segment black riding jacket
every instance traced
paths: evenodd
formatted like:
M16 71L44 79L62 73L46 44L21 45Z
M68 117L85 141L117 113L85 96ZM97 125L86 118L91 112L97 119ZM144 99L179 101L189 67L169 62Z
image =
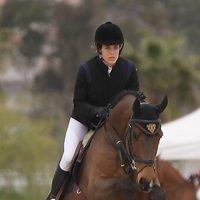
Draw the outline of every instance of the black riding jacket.
M99 56L95 56L95 57L87 61L84 65L80 67L77 77L75 86L73 102L74 104L72 115L73 118L88 126L89 126L91 122L94 117L95 108L105 106L119 93L125 90L132 90L139 91L139 85L137 73L136 68L132 62L120 57L118 59L115 65L114 65L110 74L108 72L108 68L100 58Z

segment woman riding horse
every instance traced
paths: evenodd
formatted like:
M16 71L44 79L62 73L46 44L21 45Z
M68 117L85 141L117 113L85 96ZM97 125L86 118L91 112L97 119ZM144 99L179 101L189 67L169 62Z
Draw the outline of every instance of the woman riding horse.
M54 176L52 183L51 191L46 200L51 200L55 199L61 187L66 180L69 179L69 172L72 165L72 160L77 146L88 131L91 122L97 123L104 113L105 107L111 100L117 94L124 90L130 90L139 91L139 86L136 68L132 62L125 59L120 56L122 50L124 45L124 38L121 29L116 25L110 22L106 22L97 28L95 35L95 44L98 55L88 61L80 67L76 81L74 96L74 108L68 126L64 143L64 151ZM142 98L145 98L141 92L137 94Z

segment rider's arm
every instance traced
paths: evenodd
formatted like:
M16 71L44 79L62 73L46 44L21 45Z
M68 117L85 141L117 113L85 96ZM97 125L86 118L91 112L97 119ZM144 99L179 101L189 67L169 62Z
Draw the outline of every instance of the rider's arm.
M86 72L85 71L83 67L82 66L79 70L76 81L75 85L73 102L74 104L74 111L73 109L72 117L76 118L76 119L85 124L90 124L90 123L94 118L97 107L92 105L88 102L88 98L90 85L91 84L87 78Z

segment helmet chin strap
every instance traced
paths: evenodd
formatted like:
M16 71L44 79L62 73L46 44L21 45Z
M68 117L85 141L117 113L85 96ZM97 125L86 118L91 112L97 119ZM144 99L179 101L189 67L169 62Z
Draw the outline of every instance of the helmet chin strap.
M122 50L123 50L124 44L123 42L120 47L119 55L120 55Z

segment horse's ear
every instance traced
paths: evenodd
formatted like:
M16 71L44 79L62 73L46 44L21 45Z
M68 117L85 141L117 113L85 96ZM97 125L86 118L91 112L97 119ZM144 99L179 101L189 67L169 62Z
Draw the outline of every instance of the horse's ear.
M136 98L135 102L134 100L133 109L134 115L137 116L139 115L141 111L141 107L140 102L138 98Z
M160 113L162 113L166 107L168 103L168 99L167 96L165 96L160 104L156 105L156 110Z

